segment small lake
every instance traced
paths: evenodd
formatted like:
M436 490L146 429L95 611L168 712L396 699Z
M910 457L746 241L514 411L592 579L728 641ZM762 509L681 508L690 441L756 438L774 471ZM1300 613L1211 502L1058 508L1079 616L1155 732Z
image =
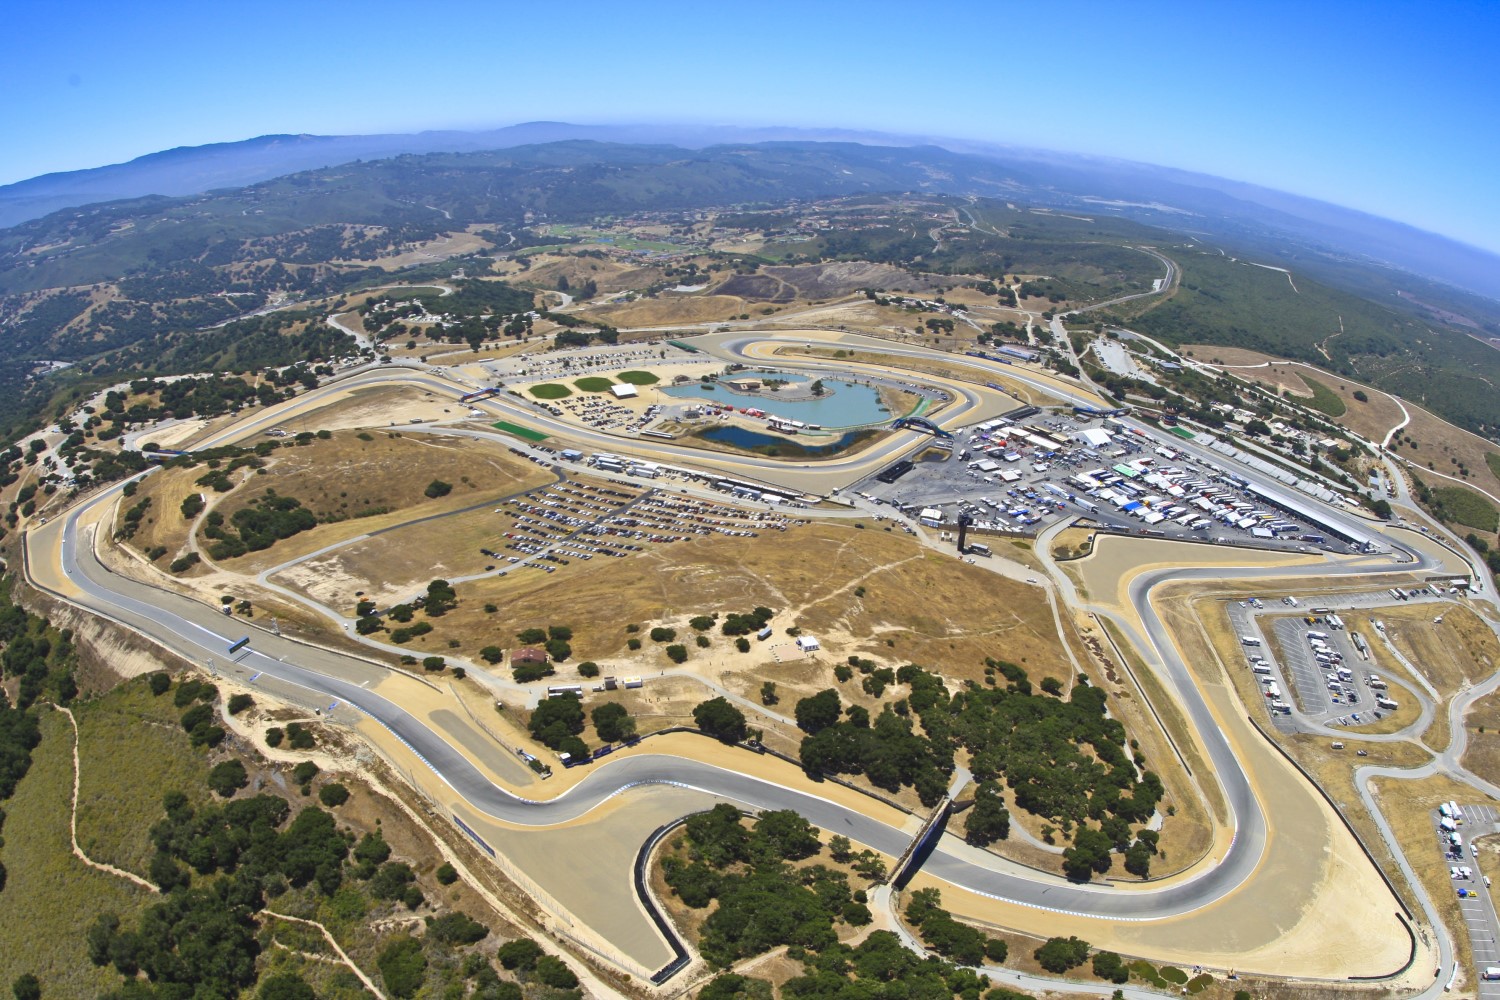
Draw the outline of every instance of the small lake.
M823 377L822 382L829 392L819 399L781 400L775 392L744 393L731 391L721 384L710 388L699 382L664 388L661 392L679 399L699 399L739 409L757 408L769 414L831 429L886 422L896 417L881 406L878 391L872 386L841 379ZM745 372L736 377L765 377L799 383L809 381L809 376L786 373L755 373Z
M871 431L850 431L831 441L826 438L789 437L784 435L763 433L732 425L719 425L696 432L694 436L711 441L750 451L757 451L773 446L781 456L821 456L839 453L875 432Z

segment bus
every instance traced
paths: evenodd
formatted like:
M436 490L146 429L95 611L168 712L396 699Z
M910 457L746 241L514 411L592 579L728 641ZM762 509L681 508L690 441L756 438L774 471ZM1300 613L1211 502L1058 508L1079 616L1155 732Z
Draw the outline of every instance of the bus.
M247 636L239 639L232 643L228 647L228 653L233 654L248 646L251 639Z

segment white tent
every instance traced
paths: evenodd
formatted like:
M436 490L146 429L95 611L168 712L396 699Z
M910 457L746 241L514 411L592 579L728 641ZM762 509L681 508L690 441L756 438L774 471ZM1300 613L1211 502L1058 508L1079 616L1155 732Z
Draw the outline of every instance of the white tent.
M636 389L633 385L621 383L611 386L611 391L616 397L621 399L638 397L638 393Z

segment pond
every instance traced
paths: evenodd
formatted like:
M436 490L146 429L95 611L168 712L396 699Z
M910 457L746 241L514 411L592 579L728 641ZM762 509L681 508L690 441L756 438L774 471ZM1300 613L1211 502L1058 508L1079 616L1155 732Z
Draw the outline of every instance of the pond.
M872 430L850 431L831 441L825 438L788 437L784 435L763 433L731 425L721 425L695 432L694 436L709 441L725 444L745 450L784 456L798 456L821 457L841 452L877 433Z
M710 388L708 384L692 383L661 389L665 394L682 399L701 399L741 409L757 408L771 415L828 428L842 428L885 422L895 418L881 404L877 390L872 386L847 380L824 377L822 381L828 393L822 397L811 399L781 399L776 392L765 391L754 393L733 392L723 385ZM765 373L765 377L779 378L794 382L808 381L807 376L784 373ZM740 377L748 377L762 373L741 373Z

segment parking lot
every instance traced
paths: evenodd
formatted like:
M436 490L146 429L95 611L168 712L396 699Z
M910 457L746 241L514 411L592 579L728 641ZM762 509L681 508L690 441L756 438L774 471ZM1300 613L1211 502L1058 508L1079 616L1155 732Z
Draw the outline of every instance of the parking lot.
M481 554L510 565L499 569L501 576L509 569L527 564L551 573L578 561L591 561L595 556L622 558L651 544L666 544L712 535L753 538L766 531L785 531L787 527L807 523L774 511L744 508L610 480L572 479L510 498L497 507L496 541L481 550Z
M1259 503L1245 490L1243 477L1128 430L1123 424L1035 413L1016 420L997 419L958 430L946 459L936 447L902 474L895 467L854 484L853 494L914 514L922 509L938 509L943 523L954 524L962 514L971 518L975 528L1035 533L1061 518L1083 517L1109 530L1159 537L1257 545L1299 551L1349 552L1348 546Z
M1451 818L1438 809L1431 813L1435 842L1447 866L1470 939L1474 963L1471 973L1476 980L1476 995L1487 1000L1500 1000L1500 981L1486 981L1481 978L1485 968L1500 967L1500 920L1497 916L1490 890L1475 864L1474 838L1497 832L1500 814L1494 806L1459 806ZM1444 829L1445 823L1454 829Z
M1257 674L1267 695L1274 723L1285 732L1296 728L1286 701L1293 698L1299 711L1310 722L1355 727L1375 723L1398 704L1395 698L1416 696L1398 680L1393 690L1390 679L1369 668L1344 620L1329 603L1312 610L1294 596L1275 603L1253 598L1231 603L1228 610L1233 629L1241 639L1246 667ZM1272 616L1269 630L1276 643L1271 645L1262 618ZM1338 604L1357 603L1357 595L1350 595Z

